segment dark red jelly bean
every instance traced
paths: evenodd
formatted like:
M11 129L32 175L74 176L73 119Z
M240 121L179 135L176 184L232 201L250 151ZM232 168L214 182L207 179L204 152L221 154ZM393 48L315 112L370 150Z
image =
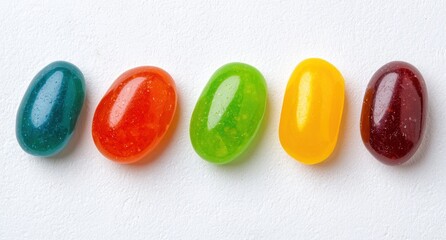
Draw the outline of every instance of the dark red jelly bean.
M407 63L398 61L388 63L379 69L373 76L368 85L364 98L362 110L360 126L362 139L366 147L372 154L376 158L382 162L389 165L396 165L404 163L411 158L416 151L420 144L424 133L427 111L427 93L425 83L423 78L419 71L413 66Z

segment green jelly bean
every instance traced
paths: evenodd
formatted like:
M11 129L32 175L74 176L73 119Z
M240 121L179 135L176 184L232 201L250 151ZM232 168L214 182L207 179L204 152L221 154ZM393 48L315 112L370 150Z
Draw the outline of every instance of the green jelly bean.
M71 138L79 115L82 108L85 96L85 85L83 75L79 69L71 63L59 61L50 64L41 70L34 78L30 84L22 100L18 110L16 121L16 137L22 149L30 154L37 156L51 156L56 154L62 150L67 144Z
M207 84L198 100L191 118L190 129L190 136L192 144L197 154L207 161L218 164L223 164L231 162L243 153L251 143L260 128L265 113L267 98L267 92L265 79L257 69L249 65L241 63L230 63L218 69L213 75Z

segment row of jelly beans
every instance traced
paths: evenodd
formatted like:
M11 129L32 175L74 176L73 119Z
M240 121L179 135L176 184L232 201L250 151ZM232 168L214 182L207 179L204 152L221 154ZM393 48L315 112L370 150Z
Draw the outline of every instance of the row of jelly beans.
M123 73L113 84L97 106L93 120L92 133L95 144L104 156L120 163L133 163L146 157L159 143L171 125L177 105L177 95L174 81L168 73L157 67L138 67ZM217 70L206 85L194 109L190 124L190 136L193 147L203 159L220 164L231 162L242 154L249 146L259 130L266 110L267 90L265 79L259 71L250 65L239 63L230 63ZM365 94L361 117L361 135L366 148L378 159L386 164L393 165L404 163L414 154L421 142L426 122L427 96L424 80L416 68L406 62L391 62L379 69L370 81ZM307 59L299 64L292 74L285 92L279 129L280 142L288 154L306 164L320 163L329 157L336 145L344 107L344 80L340 72L331 64L321 59ZM54 62L39 72L28 88L18 110L16 126L16 135L21 147L28 153L39 156L50 156L59 152L66 146L72 135L84 101L85 87L83 73L75 66L66 62Z

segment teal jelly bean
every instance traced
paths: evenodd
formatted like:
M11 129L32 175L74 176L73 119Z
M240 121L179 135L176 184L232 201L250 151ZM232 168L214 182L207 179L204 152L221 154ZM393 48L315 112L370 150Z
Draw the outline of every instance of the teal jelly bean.
M70 63L61 61L57 61L50 64L41 70L34 78L31 82L23 97L17 113L16 124L16 136L19 143L23 150L30 154L37 156L51 156L57 154L67 145L73 134L74 129L85 99L85 84L83 75L77 67Z

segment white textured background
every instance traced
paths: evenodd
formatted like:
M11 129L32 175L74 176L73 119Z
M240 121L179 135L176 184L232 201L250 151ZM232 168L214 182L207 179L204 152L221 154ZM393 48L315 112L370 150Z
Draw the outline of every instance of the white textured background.
M285 1L184 1L180 0L160 1L47 1L0 1L0 103L1 107L0 239L426 239L446 239L446 127L446 2L441 0L410 1L319 1L315 0ZM91 137L91 122L96 105L113 81L126 70L141 65L153 65L165 68L176 81L179 93L178 120L153 162L144 165L122 166L107 160L96 150ZM199 159L191 146L188 134L190 116L199 94L213 72L222 65L234 61L242 61L257 67L267 79L269 93L268 112L259 140L244 161L227 166L216 166ZM359 129L359 118L364 91L371 76L380 67L391 60L402 60L412 63L421 71L428 87L430 111L426 137L412 164L396 167L386 166L373 159L362 144ZM309 57L322 57L334 64L343 73L346 83L346 103L340 138L335 152L326 163L315 166L305 166L295 161L284 152L278 140L278 129L282 100L287 81L294 67L302 60ZM48 159L34 157L22 152L15 138L15 116L21 98L34 75L43 67L54 60L67 60L78 66L86 77L87 99L72 142L61 155Z

